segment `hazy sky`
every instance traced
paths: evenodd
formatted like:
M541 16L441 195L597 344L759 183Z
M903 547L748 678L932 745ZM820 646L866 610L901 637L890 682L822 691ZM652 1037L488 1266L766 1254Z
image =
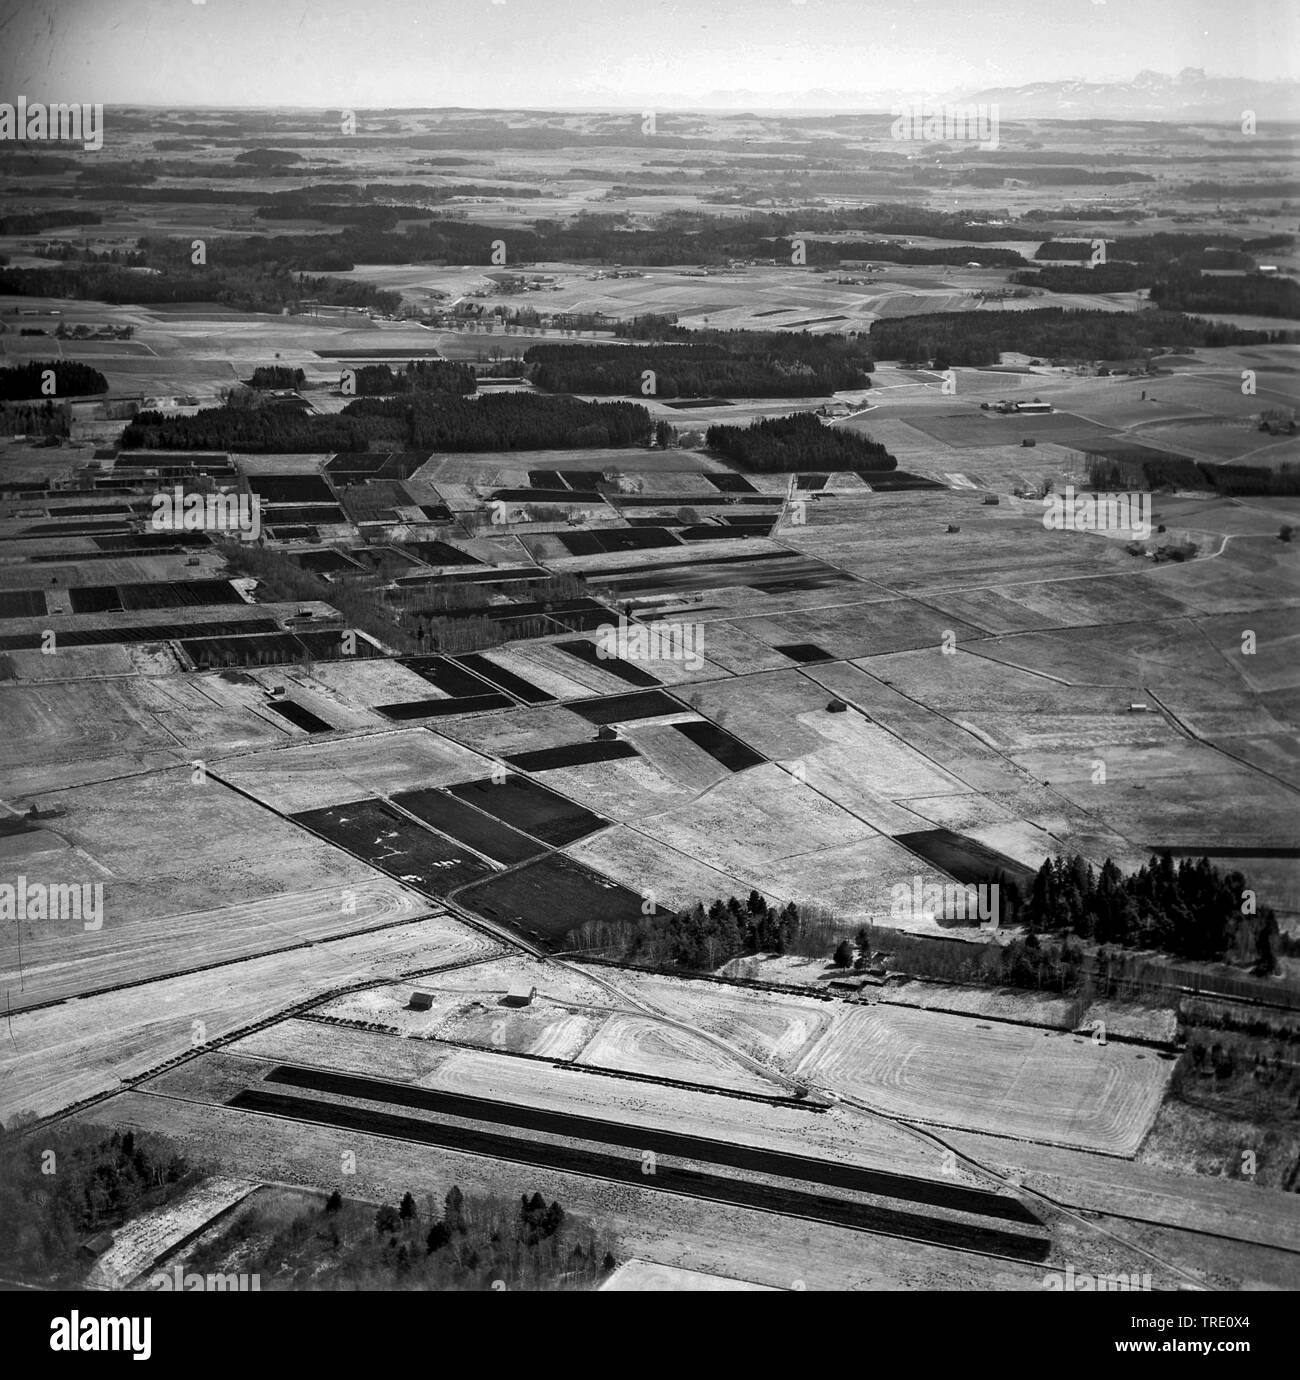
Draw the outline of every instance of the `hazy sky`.
M716 104L718 92L792 93L817 89L860 94L899 90L921 95L1043 80L1129 78L1144 68L1172 74L1185 67L1204 68L1211 76L1300 77L1300 0L885 0L389 0L0 0L0 100L66 100L162 104L297 105L317 107Z

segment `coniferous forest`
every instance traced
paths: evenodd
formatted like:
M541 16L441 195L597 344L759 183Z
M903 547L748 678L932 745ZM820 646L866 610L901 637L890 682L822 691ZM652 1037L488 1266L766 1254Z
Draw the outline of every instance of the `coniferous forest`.
M225 407L204 409L192 416L168 416L152 411L141 412L124 428L121 445L126 448L282 453L367 450L373 440L397 450L483 451L634 446L648 444L653 428L646 408L627 402L590 403L568 398L504 392L472 401L449 393L420 392L392 398L357 398L336 415L304 415L281 408Z
M686 343L656 346L534 344L523 357L533 368L533 382L549 391L642 396L645 371L653 371L653 395L660 398L728 396L733 397L823 396L839 390L869 388L873 363L863 342L838 336L816 336L808 334L693 332Z
M713 425L706 432L706 444L709 449L743 469L758 472L790 472L864 470L881 471L896 469L898 460L882 445L860 432L827 427L812 413L800 413L784 417L763 419L748 427Z
M877 359L934 362L934 368L997 365L1001 352L1018 352L1046 359L1130 359L1178 348L1282 343L1288 332L1249 331L1169 311L1110 312L1049 307L1022 311L977 310L968 312L927 314L878 320L870 329L870 344Z

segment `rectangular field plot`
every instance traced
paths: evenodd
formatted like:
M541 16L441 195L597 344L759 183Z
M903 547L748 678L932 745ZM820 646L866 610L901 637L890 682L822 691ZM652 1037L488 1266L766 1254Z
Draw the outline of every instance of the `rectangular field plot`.
M45 617L47 609L45 595L42 590L14 590L0 592L0 619L28 617Z
M577 1065L671 1079L681 1082L765 1094L774 1092L774 1084L694 1033L666 1024L650 1016L616 1012L607 1020L576 1061Z
M512 672L490 661L483 654L471 653L454 658L457 662L498 688L528 704L552 703L555 697Z
M944 828L897 834L894 840L963 883L981 882L1000 870L1023 887L1032 885L1033 871L1017 864L1012 858L976 840Z
M592 724L603 725L649 719L685 712L681 703L662 691L653 690L645 692L602 697L572 704L567 707Z
M518 863L541 852L543 847L532 839L504 825L489 815L443 791L430 789L395 794L391 799L405 810L451 838L503 865Z
M46 1115L92 1094L118 1088L122 1079L137 1077L160 1063L193 1050L193 1021L201 1018L209 1041L271 1017L297 1002L351 983L394 981L399 974L488 955L499 949L494 941L443 913L409 923L331 940L328 928L299 929L300 946L68 1002L12 1014L14 1041L0 1093L0 1119L25 1111ZM186 961L193 964L204 940L220 945L229 915L211 912L182 931ZM253 905L241 922L265 939L266 909ZM145 956L150 962L169 939L166 933L153 935ZM96 972L96 985L141 975L128 973L108 977ZM339 890L335 889L329 914L339 920ZM107 920L103 931L86 937L98 941L110 933ZM293 937L277 931L274 942L278 945Z
M626 741L616 740L583 742L513 754L507 758L511 765L522 771L541 772L638 756L636 748Z
M392 704L375 706L376 711L391 720L398 721L443 717L466 713L476 713L512 707L513 701L501 694L486 693L462 698L431 698Z
M330 840L344 846L382 870L428 894L441 895L492 872L487 863L404 816L384 801L373 799L301 813L294 819Z
M1127 1157L1134 1156L1160 1105L1173 1065L1149 1051L1115 1043L1094 1044L1090 1038L933 1012L881 1007L848 1011L801 1061L796 1070L865 1100L884 1113L917 1121Z
M701 720L673 724L677 731L702 748L733 772L740 772L763 764L765 759L742 741L714 724Z
M605 657L600 654L601 649L585 639L555 644L564 652L586 664L596 666L630 684L641 687L655 687L660 683L656 677L640 667L618 657Z
M465 889L458 897L459 903L499 923L506 924L526 934L558 938L587 921L624 921L636 923L642 919L642 896L596 874L562 854L553 854Z
M475 806L503 822L552 846L563 847L604 827L605 821L588 810L525 777L511 775L498 784L490 778L467 782L450 788L450 793L457 798Z
M429 730L411 728L328 742L295 744L281 749L251 753L219 762L211 769L222 778L275 809L289 814L371 796L445 785L482 774L490 764L476 752Z

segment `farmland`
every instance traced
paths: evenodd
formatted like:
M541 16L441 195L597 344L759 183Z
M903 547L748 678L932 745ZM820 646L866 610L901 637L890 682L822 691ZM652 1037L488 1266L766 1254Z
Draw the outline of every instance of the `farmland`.
M1051 120L1008 98L1003 150L903 149L882 112L666 111L651 135L627 112L473 109L363 111L356 136L292 107L262 112L131 105L88 178L79 151L37 175L16 146L0 164L34 203L0 232L0 349L6 370L49 359L99 370L109 389L6 415L0 453L0 964L9 1039L0 1060L0 1129L30 1145L59 1124L165 1132L213 1176L191 1200L126 1225L95 1278L121 1289L249 1192L326 1195L340 1184L360 1217L407 1194L544 1195L617 1243L607 1289L1042 1289L1045 1270L1151 1270L1155 1288L1293 1288L1300 1241L1294 1058L1300 931L1296 344L1300 321L1270 315L1298 270L1286 139L1219 140L1214 124ZM1164 319L1145 237L1238 263L1213 282L1254 310ZM1101 239L1136 289L1056 292L1010 279L1048 241ZM153 524L154 498L176 488L246 500L261 522L256 540ZM1149 525L1049 526L1053 504L1107 484L1149 501ZM1002 911L913 910L900 899L959 884L1004 887ZM1251 193L1192 190L1251 178Z

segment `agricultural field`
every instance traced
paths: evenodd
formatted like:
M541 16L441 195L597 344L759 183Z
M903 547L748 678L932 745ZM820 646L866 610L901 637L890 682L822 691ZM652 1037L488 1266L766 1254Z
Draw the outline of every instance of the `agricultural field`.
M1001 148L908 147L882 109L820 109L848 80L832 62L814 109L727 75L726 109L633 111L637 79L670 69L633 14L619 39L644 69L634 81L626 110L550 109L536 92L572 77L563 26L538 38L534 15L469 15L436 61L463 59L439 109L354 111L359 138L310 110L182 106L139 86L115 109L102 156L0 152L16 201L0 231L0 1128L31 1143L68 1116L74 1125L163 1132L216 1177L169 1209L122 1225L91 1282L134 1288L254 1192L320 1195L339 1185L341 1150L356 1153L344 1191L365 1212L409 1193L535 1193L617 1243L604 1289L625 1292L1042 1289L1045 1270L1133 1269L1161 1290L1295 1288L1300 1210L1290 1017L1300 1008L1298 320L1265 313L1295 299L1294 148L1277 131L1281 81L1229 103L1259 109L1265 137L1246 144L1199 68L1006 91ZM239 550L205 530L152 526L156 495L180 488L260 503L261 537ZM1045 518L1095 477L1150 499L1149 521L1056 531ZM995 877L1020 900L995 923L903 908L899 893ZM1016 278L1047 241L1103 239L1116 274ZM544 73L512 76L520 107L474 104L511 52L542 53ZM658 381L573 365L572 352L651 351ZM425 42L374 18L371 40L395 81ZM286 39L269 18L248 21L243 61L262 74ZM12 367L52 360L86 392L23 397L35 373ZM671 60L729 71L705 29ZM786 24L786 58L820 52L799 11ZM1165 289L1201 296L1192 324L1158 312ZM610 656L604 629L660 634ZM1004 60L958 35L972 73ZM734 443L715 429L793 418ZM28 884L68 900L48 916Z
M976 1019L898 1007L876 1006L847 1014L801 1060L796 1070L904 1119L1128 1157L1134 1155L1154 1117L1170 1074L1170 1064L1151 1053L1112 1043L1101 1046L1084 1037L1001 1024L982 1024Z
M316 994L395 973L426 970L492 953L496 944L458 921L437 912L372 933L316 942L174 977L166 977L12 1015L14 1042L6 1059L6 1079L0 1093L0 1120L21 1113L47 1114L118 1087L120 1083L295 1005Z

